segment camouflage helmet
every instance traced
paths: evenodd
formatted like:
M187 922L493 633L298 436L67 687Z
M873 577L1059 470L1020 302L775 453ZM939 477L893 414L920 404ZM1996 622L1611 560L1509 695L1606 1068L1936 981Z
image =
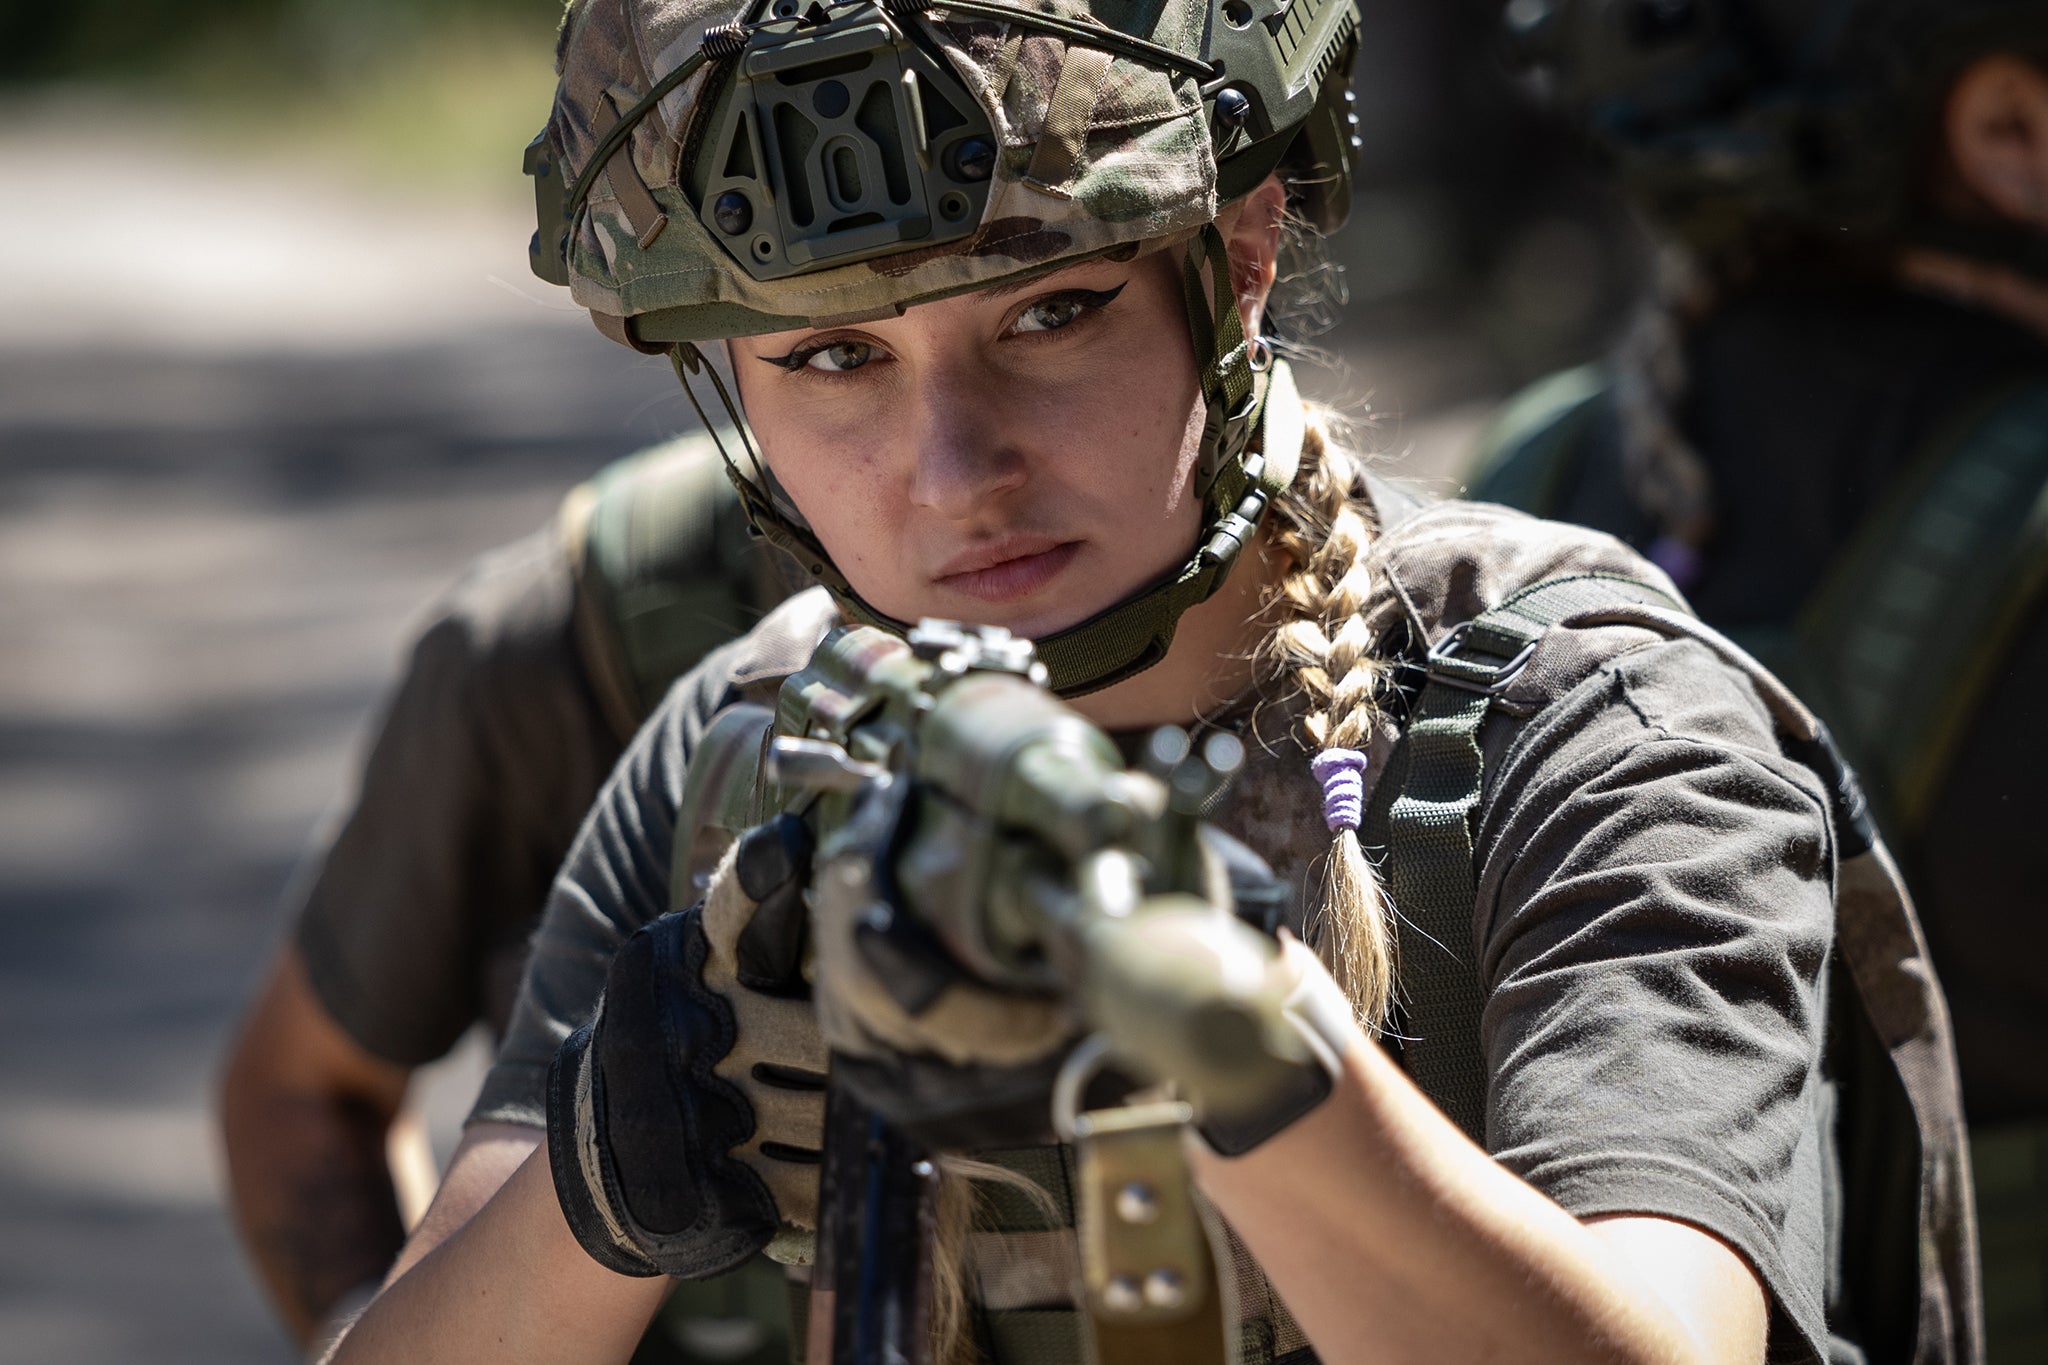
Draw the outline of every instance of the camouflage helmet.
M1345 79L1326 79L1347 62L1357 23L1355 0L1221 0L1212 14L1209 0L965 0L931 7L909 0L576 0L563 22L554 113L527 157L539 200L534 269L572 292L611 335L652 347L867 317L1006 279L1047 263L1195 232L1292 154L1308 169L1306 214L1326 231L1342 222L1352 153Z
M1504 13L1513 49L1549 100L1582 121L1609 154L1626 184L1660 221L1696 245L1712 248L1738 241L1751 226L1764 220L1879 239L1915 235L1914 182L1931 149L1937 103L1958 70L1972 58L1993 51L2048 52L2048 7L2039 0L1509 0Z
M706 377L747 445L751 470L727 461L755 526L832 589L855 620L903 630L863 602L754 455L742 415L695 342L809 327L851 325L1095 256L1181 246L1189 317L1208 415L1197 483L1206 508L1200 539L1184 567L1093 620L1037 642L1060 690L1070 696L1109 684L1163 657L1180 613L1214 592L1294 463L1262 456L1265 397L1287 378L1258 340L1243 337L1216 214L1276 170L1288 170L1296 211L1321 232L1342 224L1357 141L1348 80L1360 17L1352 0L573 0L562 25L554 112L526 156L537 194L534 272L569 288L607 335L644 351L670 353L694 403Z

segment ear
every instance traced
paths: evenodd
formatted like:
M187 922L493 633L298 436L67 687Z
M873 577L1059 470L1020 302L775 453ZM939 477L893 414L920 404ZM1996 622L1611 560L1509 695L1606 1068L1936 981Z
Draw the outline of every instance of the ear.
M1950 163L1971 193L2000 216L2019 223L2048 228L2048 75L2018 57L2002 54L1983 57L1966 68L1951 88L1945 112L1945 132Z
M1270 176L1234 206L1232 219L1224 225L1231 264L1232 284L1247 336L1257 335L1277 273L1277 264L1285 216L1286 192L1277 176Z

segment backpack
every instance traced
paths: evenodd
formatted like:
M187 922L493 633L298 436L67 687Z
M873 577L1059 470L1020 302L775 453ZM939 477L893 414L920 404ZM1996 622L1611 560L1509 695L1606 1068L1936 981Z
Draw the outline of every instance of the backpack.
M700 431L619 460L567 495L557 521L577 577L574 627L578 652L608 720L623 740L631 736L673 683L712 650L742 635L796 588L784 556L753 536L724 468L715 438Z
M1976 1235L1960 1089L1946 1009L1912 905L1850 769L1823 725L1780 681L1656 586L1603 575L1575 574L1535 582L1434 640L1420 665L1424 677L1361 833L1382 849L1399 923L1404 1012L1404 1063L1415 1082L1475 1140L1483 1140L1485 1070L1480 1051L1481 981L1467 949L1476 890L1473 832L1485 781L1478 729L1553 629L1625 625L1701 642L1748 677L1773 716L1785 753L1811 767L1829 793L1839 855L1835 959L1826 1070L1838 1087L1838 1139L1844 1200L1843 1277L1832 1328L1861 1343L1870 1362L1959 1365L1983 1359Z

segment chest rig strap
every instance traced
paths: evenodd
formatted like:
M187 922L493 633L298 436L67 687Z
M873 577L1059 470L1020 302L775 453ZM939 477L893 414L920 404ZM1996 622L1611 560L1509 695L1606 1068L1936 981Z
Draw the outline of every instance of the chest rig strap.
M1406 777L1386 814L1386 869L1394 902L1400 911L1398 952L1404 1021L1403 1060L1412 1079L1475 1141L1484 1143L1486 1075L1478 1025L1484 997L1480 971L1471 957L1476 878L1472 818L1485 786L1479 732L1493 703L1527 668L1543 635L1568 618L1626 597L1680 606L1648 585L1605 576L1586 575L1540 582L1452 630L1431 648L1424 663L1427 677L1406 727L1403 743L1408 750Z

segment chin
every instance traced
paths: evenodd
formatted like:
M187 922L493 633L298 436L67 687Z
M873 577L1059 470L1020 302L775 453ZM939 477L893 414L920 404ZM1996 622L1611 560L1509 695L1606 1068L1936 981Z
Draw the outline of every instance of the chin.
M1039 590L1004 602L969 593L939 589L904 594L900 601L911 604L907 611L877 604L888 615L910 623L929 617L1004 628L1020 637L1037 640L1065 631L1125 601L1179 569L1180 557L1160 570L1135 574L1126 566L1120 572L1095 562L1101 557L1083 550Z
M1138 581L1112 595L1092 594L1077 607L1073 595L1065 595L1058 600L1043 602L1021 602L1001 607L981 605L978 613L954 618L1002 627L1023 638L1039 640L1072 628L1122 603L1156 581L1156 575ZM1099 578L1082 575L1082 581L1099 584Z
M1024 601L994 604L964 594L944 593L907 594L887 604L868 598L882 614L911 625L928 618L1003 628L1020 637L1039 640L1085 620L1121 599L1113 599L1078 611L1068 600Z
M955 599L947 603L929 603L924 609L901 614L889 613L899 619L913 624L922 619L933 618L983 626L1000 627L1019 637L1037 639L1053 634L1087 618L1071 611L1046 608L1034 610L1028 606L999 606L968 600Z

